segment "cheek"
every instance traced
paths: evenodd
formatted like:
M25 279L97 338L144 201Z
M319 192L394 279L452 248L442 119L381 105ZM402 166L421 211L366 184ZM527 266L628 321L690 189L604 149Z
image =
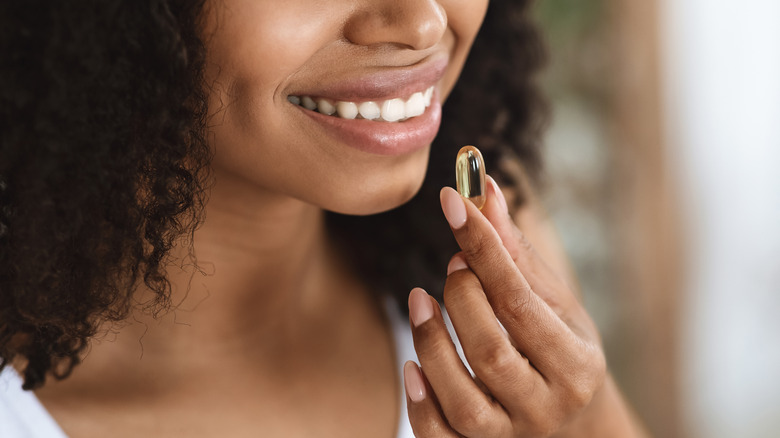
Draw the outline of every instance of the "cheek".
M448 23L453 30L458 40L468 41L469 47L480 27L484 18L489 2L486 0L446 0L441 2L447 13Z
M488 0L447 0L440 2L446 11L450 32L449 37L453 39L451 43L454 48L451 57L452 64L459 67L449 71L444 80L445 96L449 94L458 78L468 55L474 40L482 24L488 5Z
M206 12L206 24L203 37L208 54L204 79L209 97L210 117L209 121L210 139L215 151L213 164L216 170L230 172L268 188L273 188L295 174L301 182L314 175L312 168L306 169L306 155L301 153L312 148L301 140L301 133L290 130L285 102L280 102L277 92L296 71L333 38L332 14L318 12L303 1L290 0L280 3L276 0L236 0L231 2L215 1Z
M244 128L252 125L258 121L269 121L274 116L269 110L274 103L274 90L281 84L314 53L323 45L329 33L324 17L313 16L305 7L296 7L296 1L286 2L286 7L279 7L275 0L237 0L228 2L219 2L207 11L207 24L204 38L208 55L204 80L208 88L210 109L214 124L221 124L228 121ZM302 22L308 22L307 26L298 26Z
M237 73L254 74L253 80L265 80L269 83L279 82L279 76L287 76L301 65L330 39L336 29L332 25L332 16L338 12L322 13L306 4L311 2L299 0L287 0L281 4L276 0L238 0L229 2L219 2L207 11L207 24L204 32L210 67L216 67L219 71L212 71L212 76L230 76Z

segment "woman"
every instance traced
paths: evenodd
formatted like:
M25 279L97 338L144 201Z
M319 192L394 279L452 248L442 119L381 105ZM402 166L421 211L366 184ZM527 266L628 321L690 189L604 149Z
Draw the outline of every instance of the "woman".
M496 2L492 6L460 91L452 95L443 118L441 103L450 95L488 7L487 1L332 1L212 0L131 1L3 5L4 36L3 103L0 329L0 355L5 366L2 416L7 435L134 436L409 436L409 423L416 436L639 436L639 432L610 379L595 328L563 277L566 268L521 172L512 171L512 149L534 179L538 165L539 108L529 77L541 63L537 39L524 14L525 2ZM470 141L485 149L490 170L515 187L512 208L523 232L510 220L508 203L493 181L482 213L449 188L455 150ZM423 285L443 299L474 378L459 357L433 298L417 287L408 295L410 326L382 296L407 293L412 285ZM416 352L422 370L413 362L395 365ZM414 350L404 340L411 328ZM409 416L398 406L405 397Z

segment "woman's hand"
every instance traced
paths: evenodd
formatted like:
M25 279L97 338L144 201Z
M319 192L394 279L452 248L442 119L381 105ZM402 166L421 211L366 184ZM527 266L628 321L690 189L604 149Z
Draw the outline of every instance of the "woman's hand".
M579 421L581 416L610 415L609 403L620 398L611 397L604 407L593 398L605 387L606 365L596 328L573 292L540 257L508 215L506 203L494 180L489 179L488 198L482 212L451 188L444 188L441 193L442 209L462 250L450 260L444 293L444 303L475 377L471 375L460 359L446 328L436 301L420 288L414 289L408 298L415 347L423 370L410 360L404 367L410 421L417 437L548 437L577 422L593 426L598 420ZM582 436L613 436L583 434ZM590 409L592 403L600 409ZM624 437L628 431L621 429Z

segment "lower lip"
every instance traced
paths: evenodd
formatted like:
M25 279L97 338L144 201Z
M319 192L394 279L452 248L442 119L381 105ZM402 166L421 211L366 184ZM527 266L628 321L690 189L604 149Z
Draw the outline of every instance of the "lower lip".
M430 145L437 134L441 121L441 107L435 92L431 104L422 115L400 122L389 122L373 121L362 119L346 119L326 115L298 106L306 115L323 127L329 136L349 146L367 153L390 156L407 154L426 147Z

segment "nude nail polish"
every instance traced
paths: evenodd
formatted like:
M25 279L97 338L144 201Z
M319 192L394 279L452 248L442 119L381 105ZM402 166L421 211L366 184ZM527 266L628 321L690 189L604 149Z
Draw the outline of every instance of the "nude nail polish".
M448 265L447 270L447 274L448 276L452 273L459 270L467 269L468 266L465 260L461 256L456 256L451 259Z
M434 311L430 296L422 288L414 288L411 292L409 298L409 305L410 317L414 326L417 327L419 326L433 317Z
M444 215L450 225L454 229L458 229L465 225L467 218L467 211L462 197L453 188L445 187L440 194L440 199Z
M424 400L425 396L425 386L421 372L417 365L412 361L407 361L404 366L404 384L408 397L415 403Z
M508 205L502 190L500 188L496 182L492 177L488 176L487 178L490 186L498 201L503 211L508 214Z

